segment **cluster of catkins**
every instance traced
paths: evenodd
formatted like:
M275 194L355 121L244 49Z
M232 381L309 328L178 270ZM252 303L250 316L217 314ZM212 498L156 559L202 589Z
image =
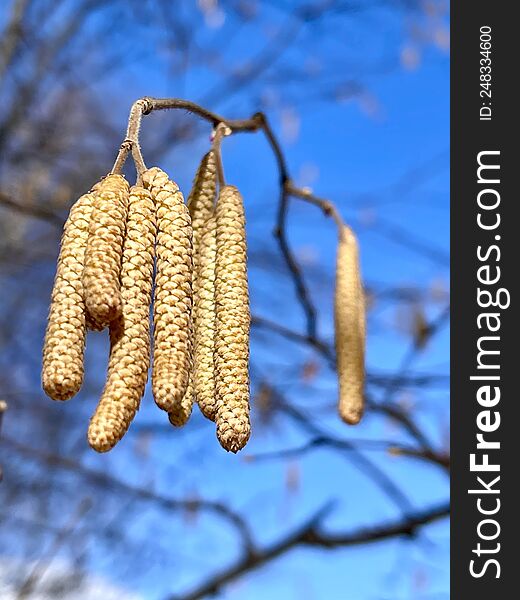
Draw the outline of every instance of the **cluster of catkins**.
M152 390L156 405L167 413L172 425L183 426L189 418L195 401L204 415L215 422L218 441L228 451L236 452L245 446L250 436L249 403L249 339L250 319L246 259L245 217L242 197L236 187L223 184L217 192L217 158L213 149L203 157L186 205L179 187L161 169L154 167L141 174L137 185L130 187L123 176L110 173L73 205L64 228L44 345L42 379L45 393L55 400L66 400L78 393L83 381L86 330L110 329L110 351L106 383L88 429L88 442L98 452L107 452L124 436L138 410L152 362ZM153 336L150 335L150 307L153 303Z

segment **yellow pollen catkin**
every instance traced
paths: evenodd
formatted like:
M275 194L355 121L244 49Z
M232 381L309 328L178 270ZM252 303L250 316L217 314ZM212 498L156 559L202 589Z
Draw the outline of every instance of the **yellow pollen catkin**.
M191 368L191 336L192 278L192 231L189 211L184 203L182 194L176 184L169 179L166 173L157 168L152 168L143 173L142 177L145 187L150 190L156 204L157 226L155 293L154 300L154 356L152 374L152 388L155 401L160 408L175 415L175 419L186 421L190 416L192 404L192 397L185 397L189 381L189 375Z
M96 410L90 422L88 433L88 440L91 447L98 452L107 452L124 436L138 409L146 385L150 360L150 333L149 316L153 276L154 252L156 233L155 208L150 192L139 186L134 186L130 191L128 209L128 214L121 269L121 284L122 316L110 324L110 335L111 347L106 385Z
M83 360L84 356L86 319L82 279L90 220L94 201L93 192L82 196L73 206L64 227L51 301L43 352L42 384L45 392L50 398L61 401L69 399L77 393L82 385L84 370Z
M206 222L200 239L198 273L197 279L198 287L197 293L194 297L195 334L194 339L194 372L193 376L195 396L202 414L211 420L215 420L215 363L214 359L215 347L215 282L216 250L216 217L211 217Z
M187 204L190 214L192 222L193 238L193 261L194 273L196 273L198 262L198 257L197 255L204 226L207 220L213 215L214 211L215 200L217 181L217 169L214 151L210 150L203 158L196 173L192 189L188 197Z
M85 292L85 303L92 318L92 322L97 324L96 328L107 325L121 315L122 305L120 289L120 275L123 244L128 207L128 193L129 187L125 179L120 175L108 175L98 186L94 200L94 206L90 223L83 277L83 284Z
M237 188L233 186L224 186L220 192L216 209L216 242L215 289L216 324L215 347L216 403L216 414L217 436L221 445L228 451L236 452L245 446L250 436L249 403L249 342L250 316L248 287L244 206L242 198Z
M217 183L217 165L214 151L210 150L202 159L195 176L192 189L187 200L187 205L191 216L193 235L193 274L192 281L193 293L192 340L194 351L193 370L188 391L194 395L203 414L211 419L214 411L205 409L210 407L203 397L201 405L198 395L197 374L201 372L197 367L196 348L201 345L196 341L200 335L204 335L203 330L204 325L197 326L197 314L199 302L199 271L200 255L202 251L201 242L205 225L208 219L213 216ZM170 420L174 425L177 419L175 415L171 415Z
M344 226L340 234L337 256L336 273L335 308L335 340L339 386L339 412L342 419L349 424L357 424L360 420L364 411L365 345L366 329L365 324L365 302L359 264L358 244L354 234L349 227Z
M193 406L194 395L192 375L190 373L185 394L180 402L176 404L174 408L168 412L169 423L175 427L181 427L185 425L191 414Z

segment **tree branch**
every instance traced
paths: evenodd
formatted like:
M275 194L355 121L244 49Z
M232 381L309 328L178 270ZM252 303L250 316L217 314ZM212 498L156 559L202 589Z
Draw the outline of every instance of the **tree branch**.
M17 202L7 195L0 191L0 204L10 210L50 223L55 226L62 227L63 225L63 219L57 214L47 209L37 206L24 205Z
M277 164L280 188L277 219L274 234L277 239L280 250L291 274L299 301L305 313L307 336L313 340L317 340L317 311L312 301L300 267L289 245L286 233L287 216L290 196L318 206L326 216L332 217L339 229L344 225L339 213L332 202L314 195L310 189L295 186L291 179L286 161L280 145L265 115L259 112L246 119L228 119L193 102L181 99L143 97L133 104L130 111L126 135L121 145L112 170L113 173L120 173L128 155L132 154L139 175L146 168L140 147L139 134L143 117L154 111L178 109L192 113L212 124L214 128L221 123L229 128L232 133L262 131L274 155Z
M199 510L212 513L227 521L239 534L244 547L251 548L253 544L251 534L248 523L237 513L229 508L225 503L217 501L194 499L178 499L156 493L149 488L133 485L108 474L84 465L77 461L61 457L61 456L28 446L10 437L4 436L1 441L15 451L47 465L67 471L90 480L93 484L105 487L111 490L129 494L138 499L155 503L165 509L176 511L180 510L195 511Z
M4 400L0 400L0 441L1 439L2 428L3 420L3 416L5 412L7 409L7 404ZM3 477L3 469L0 463L0 482L2 481Z
M329 436L322 435L312 438L304 444L299 446L253 455L247 455L247 459L251 461L260 461L284 459L298 457L313 451L316 449L325 447L347 452L355 450L367 449L372 450L383 450L394 456L404 456L434 463L446 469L450 468L450 456L446 454L442 454L429 450L403 445L399 443L390 441L368 440L345 440Z
M406 518L384 523L374 526L343 533L330 533L323 531L320 526L324 518L330 511L326 508L321 510L308 521L291 533L287 534L275 542L261 549L257 549L252 553L245 554L229 567L217 573L192 590L182 594L169 596L166 600L198 600L218 594L226 585L244 575L265 565L299 546L319 547L327 549L342 548L382 541L396 537L414 538L420 528L448 516L450 511L449 504L442 504L410 515Z

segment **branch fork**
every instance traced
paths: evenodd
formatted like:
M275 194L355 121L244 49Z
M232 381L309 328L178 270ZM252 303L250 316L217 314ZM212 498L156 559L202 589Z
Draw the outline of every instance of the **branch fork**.
M193 102L175 98L164 98L142 97L131 106L126 134L111 172L117 174L121 172L127 157L131 152L139 178L146 169L140 146L140 132L142 117L158 110L180 109L196 115L211 124L214 129L213 143L217 149L220 159L220 142L222 137L241 132L255 132L262 131L274 155L278 169L280 190L277 221L274 231L282 254L286 262L295 286L297 296L305 314L306 322L306 333L309 340L317 340L317 311L313 304L300 267L288 243L286 232L286 223L289 199L294 197L314 205L321 209L324 215L333 219L340 235L344 225L340 213L332 202L314 195L309 188L297 187L293 182L280 144L273 131L265 114L261 112L254 113L249 119L228 119ZM223 173L220 167L220 178L223 182Z

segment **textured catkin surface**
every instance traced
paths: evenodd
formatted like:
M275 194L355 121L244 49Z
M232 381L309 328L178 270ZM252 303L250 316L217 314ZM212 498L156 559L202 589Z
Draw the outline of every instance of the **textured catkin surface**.
M193 406L194 396L193 382L191 373L190 373L187 386L186 391L180 402L176 403L173 409L168 412L168 419L171 424L176 427L181 427L185 425L191 414Z
M349 424L357 424L362 417L364 406L365 350L365 302L359 265L358 244L352 231L346 225L341 232L337 254L335 302L335 339L339 385L339 412L342 419Z
M92 448L99 452L105 452L111 449L125 434L137 411L146 385L150 360L150 334L149 315L153 277L154 249L156 233L155 208L150 191L135 185L130 191L128 209L128 215L121 270L121 284L122 316L111 323L110 330L111 347L106 385L88 430L88 441Z
M121 315L122 305L120 289L120 275L123 244L128 207L128 182L120 175L109 175L98 185L94 200L94 206L90 223L83 277L83 284L85 292L85 302L93 323L97 324L96 328L107 325Z
M54 400L67 400L78 392L82 384L84 371L83 360L85 343L86 325L85 309L82 279L89 226L95 195L89 193L82 196L73 206L64 227L51 301L43 352L42 386L46 394Z
M228 451L236 452L245 446L250 436L249 403L249 343L250 315L247 276L245 221L243 202L238 189L233 186L224 186L220 192L216 209L216 244L217 250L215 270L215 296L216 318L215 353L216 395L216 414L217 436L221 445Z
M202 159L194 179L192 188L187 200L187 205L191 216L193 236L193 269L192 278L193 298L192 329L191 333L194 356L194 360L188 393L194 394L194 399L198 400L195 388L196 359L195 355L196 339L200 331L196 324L196 314L199 301L199 268L201 248L201 240L206 222L213 215L217 183L217 167L214 151L210 150ZM170 415L170 421L173 425L177 420L176 415ZM202 412L207 416L206 412L201 408Z
M216 217L210 217L206 222L200 239L198 273L198 292L194 297L194 314L195 324L194 347L194 368L193 375L195 396L201 411L208 419L215 420L215 367L214 363L215 341L215 277L216 255Z
M215 153L211 150L203 157L195 176L192 189L188 197L187 204L190 214L192 222L193 238L193 258L194 280L194 294L197 292L195 287L200 243L206 221L213 215L217 182L217 171Z
M151 191L156 205L157 225L156 266L154 306L154 355L152 375L152 388L155 401L161 409L174 414L174 418L179 422L186 422L191 412L192 404L192 396L187 396L191 360L192 257L192 236L191 219L181 192L162 170L155 167L146 171L142 176L145 187Z
M96 321L95 320L90 313L86 309L86 326L88 330L97 331L101 331L104 329L104 325L101 324Z

